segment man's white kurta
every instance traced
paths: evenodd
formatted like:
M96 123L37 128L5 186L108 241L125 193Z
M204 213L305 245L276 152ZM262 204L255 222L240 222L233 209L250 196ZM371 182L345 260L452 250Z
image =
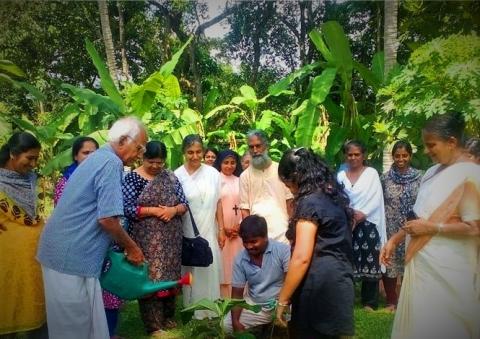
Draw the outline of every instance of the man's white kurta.
M288 217L286 201L294 198L289 189L282 183L278 175L278 163L274 162L265 170L257 170L251 165L240 175L240 208L248 210L251 215L256 214L265 218L267 222L269 239L271 238L281 242L288 243L285 235L288 225Z

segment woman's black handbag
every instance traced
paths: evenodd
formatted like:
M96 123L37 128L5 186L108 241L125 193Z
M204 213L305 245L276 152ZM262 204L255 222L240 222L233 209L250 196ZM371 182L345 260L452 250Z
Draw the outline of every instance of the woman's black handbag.
M182 265L186 266L203 267L208 267L213 261L213 254L208 241L200 236L199 232L192 214L189 207L187 207L189 212L194 233L194 238L183 237L182 244Z

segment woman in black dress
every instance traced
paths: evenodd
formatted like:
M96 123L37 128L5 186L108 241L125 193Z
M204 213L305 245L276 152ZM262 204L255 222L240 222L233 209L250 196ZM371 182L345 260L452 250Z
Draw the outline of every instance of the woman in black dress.
M294 215L290 223L287 235L292 244L292 256L284 285L279 295L276 319L285 324L284 315L291 301L292 308L289 327L291 337L304 339L337 338L354 335L354 320L353 316L354 298L352 259L352 238L351 234L352 212L348 206L349 200L341 185L337 181L334 173L323 160L311 151L304 148L288 150L283 156L279 165L279 176L295 196L296 207Z

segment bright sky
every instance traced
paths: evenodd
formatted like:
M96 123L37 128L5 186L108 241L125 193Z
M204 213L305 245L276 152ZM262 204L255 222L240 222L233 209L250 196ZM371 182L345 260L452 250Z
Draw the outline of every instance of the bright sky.
M228 30L228 23L226 19L210 27L205 30L205 35L210 38L219 38L223 37ZM208 8L208 17L206 21L210 20L221 13L225 7L226 1L224 0L207 0Z

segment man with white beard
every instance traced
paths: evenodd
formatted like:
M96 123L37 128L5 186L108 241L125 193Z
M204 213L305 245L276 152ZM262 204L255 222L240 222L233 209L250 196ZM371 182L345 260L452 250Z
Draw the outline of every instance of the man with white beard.
M278 163L273 161L268 154L268 142L265 133L260 130L253 130L247 133L247 140L249 151L252 157L250 165L240 176L240 207L243 218L255 214L266 218L269 237L280 242L289 243L285 236L288 225L288 219L292 211L292 203L293 197L289 189L280 180L278 174Z

